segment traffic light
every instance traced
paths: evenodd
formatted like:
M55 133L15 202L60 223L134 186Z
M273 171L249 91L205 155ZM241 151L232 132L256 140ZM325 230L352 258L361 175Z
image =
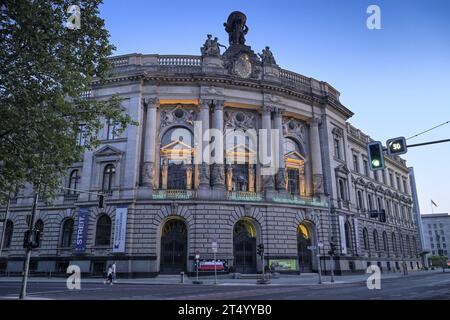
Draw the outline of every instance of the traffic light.
M335 254L336 249L336 245L332 242L330 242L330 249L328 253L331 257L332 256Z
M41 231L39 230L31 230L33 231L27 230L24 234L24 238L23 247L26 248L38 248L40 245Z
M377 141L376 142L372 142L368 144L368 148L369 164L371 170L373 171L380 170L384 169L384 162L383 147L381 143L382 142Z
M101 209L105 208L106 204L105 206L105 196L103 194L99 194L98 197L98 208Z
M386 223L387 219L386 221L386 214L385 209L383 209L379 211L379 221L382 223Z
M387 150L388 155L399 155L407 153L407 146L405 137L398 137L391 139L387 140L386 144Z
M264 250L264 246L263 244L259 244L257 247L257 255L258 255L262 257L263 257Z

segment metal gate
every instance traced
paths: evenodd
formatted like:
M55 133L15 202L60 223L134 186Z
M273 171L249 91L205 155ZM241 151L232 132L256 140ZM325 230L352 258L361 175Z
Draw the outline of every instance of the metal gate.
M161 242L161 258L160 273L178 273L181 271L186 271L187 251L187 229L185 224L183 221L176 219L172 219L165 223L162 231Z
M234 247L234 268L235 272L240 273L247 274L252 273L256 273L256 238L250 235L244 225L245 222L238 222L234 229L234 235L233 239Z
M297 236L298 260L299 258L299 271L302 273L311 273L312 271L312 261L311 257L312 253L308 248L308 246L311 246L311 240L304 237L303 233L298 233Z

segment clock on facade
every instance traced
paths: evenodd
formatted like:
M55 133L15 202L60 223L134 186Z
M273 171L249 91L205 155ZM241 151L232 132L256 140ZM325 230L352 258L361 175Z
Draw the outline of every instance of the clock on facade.
M234 73L243 78L247 78L250 76L252 67L249 56L245 54L243 54L235 61L234 66Z

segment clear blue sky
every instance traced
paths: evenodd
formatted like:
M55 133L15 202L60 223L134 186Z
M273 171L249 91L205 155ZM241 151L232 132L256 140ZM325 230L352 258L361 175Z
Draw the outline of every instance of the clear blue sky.
M117 47L116 54L138 53L181 54L198 54L208 32L216 36L227 46L227 36L222 25L233 10L241 10L247 15L250 30L247 36L247 43L258 53L267 45L271 47L278 64L284 68L328 82L341 92L341 102L356 114L349 121L377 140L385 141L389 138L399 136L408 137L450 119L450 0L412 1L317 1L281 0L275 1L261 0L181 1L177 0L165 1L133 0L123 1L105 0L100 12L111 35L111 40ZM410 149L406 157L409 165L415 168L422 214L431 212L430 198L439 205L435 212L450 212L450 143ZM381 30L370 30L366 29L367 6L375 4L381 7ZM414 139L410 143L450 138L450 124L430 133Z

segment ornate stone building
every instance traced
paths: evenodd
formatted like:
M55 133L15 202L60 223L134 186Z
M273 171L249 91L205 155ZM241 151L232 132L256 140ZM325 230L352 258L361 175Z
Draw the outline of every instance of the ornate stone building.
M36 223L43 233L40 247L33 251L31 270L38 272L64 272L69 264L78 264L83 272L94 274L102 273L109 262L116 261L118 271L133 274L171 273L195 270L195 256L199 253L201 261L213 259L212 240L219 242L217 257L230 272L251 273L262 271L262 263L255 250L259 244L264 244L265 264L274 270L290 272L317 272L319 255L323 271L330 272L330 241L336 244L334 268L337 273L364 271L368 264L378 264L385 271L397 271L404 262L410 270L420 268L420 243L413 215L407 168L402 158L386 158L387 169L376 174L369 170L365 145L372 140L347 122L353 113L339 102L339 92L327 83L280 68L268 46L258 55L245 42L246 16L235 11L224 25L229 35L229 45L223 53L217 38L208 35L200 56L173 56L134 54L111 58L115 72L104 84L94 82L87 99L102 99L118 93L123 99L123 107L140 125L128 127L122 135L114 136L114 123L105 120L101 147L85 153L82 162L73 164L63 181L64 187L92 192L64 191L51 205L39 204ZM0 271L20 272L24 258L23 235L27 227L26 219L32 200L32 190L22 190L13 201L5 224L0 262ZM279 164L277 172L266 175L267 164L261 161L260 141L266 139ZM214 150L214 156L224 161L210 164L205 153L197 149L202 137L206 142L224 139L224 147ZM370 218L369 210L386 209L387 223ZM96 195L99 191L107 194L106 209L98 209ZM280 134L275 139L259 129L277 129ZM232 134L238 129L241 135Z

